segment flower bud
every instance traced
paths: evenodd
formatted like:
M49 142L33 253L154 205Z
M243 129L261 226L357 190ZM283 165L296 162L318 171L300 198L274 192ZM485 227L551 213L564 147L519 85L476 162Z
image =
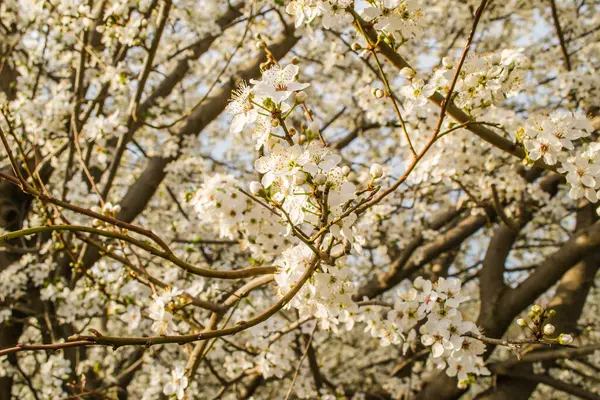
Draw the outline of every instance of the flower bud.
M351 47L353 51L357 52L361 50L362 48L362 46L357 42L353 42L355 43L352 43Z
M540 314L542 311L542 307L539 305L536 304L531 307L531 312L534 314Z
M554 325L550 324L546 324L543 329L544 336L545 335L549 335L547 336L554 334L555 330L555 329Z
M453 68L453 61L451 57L443 57L442 62L443 66L447 69L449 69Z
M384 95L384 94L383 90L379 89L375 89L374 92L374 96L378 99L382 98Z
M342 169L342 173L345 177L346 176L351 172L351 169L347 166L343 166Z
M548 309L547 314L550 318L551 317L556 315L556 311L553 309L549 310Z
M276 118L272 118L270 122L272 127L278 127L280 124L279 120Z
M298 65L300 63L300 59L296 56L294 56L291 60L291 64Z
M259 182L255 181L252 181L249 186L250 190L250 191L253 195L258 196L262 189L263 189L263 185Z
M315 183L318 185L322 185L326 183L327 179L327 177L323 174L317 174L314 179Z
M518 318L516 322L518 326L522 327L526 327L527 325L527 321L525 319L521 318Z
M377 179L383 176L383 170L382 166L376 163L375 163L371 165L370 170L370 174L373 179Z
M295 98L296 102L300 104L301 104L305 103L308 97L307 93L303 91L299 91L301 92L296 93Z
M304 135L300 135L299 140L299 144L304 144L306 142L307 138L307 136L303 134Z
M314 120L309 124L308 129L309 130L314 133L318 133L320 130L320 122L316 120Z
M408 67L404 67L400 72L400 75L406 79L410 80L415 76L415 72L412 68Z
M573 342L573 338L571 335L562 333L564 334L562 334L559 335L558 340L559 344L564 345L568 345L572 343Z
M301 171L297 171L295 175L297 185L301 185L305 183L306 181L306 175L305 173Z

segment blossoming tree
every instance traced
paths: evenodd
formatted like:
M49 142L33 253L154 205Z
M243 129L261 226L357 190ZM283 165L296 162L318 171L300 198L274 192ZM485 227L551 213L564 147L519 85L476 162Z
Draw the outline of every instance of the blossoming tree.
M0 3L0 157L0 399L459 399L600 398L600 318L597 278L600 261L600 75L600 3L596 1L386 0L152 0L126 1L8 0Z

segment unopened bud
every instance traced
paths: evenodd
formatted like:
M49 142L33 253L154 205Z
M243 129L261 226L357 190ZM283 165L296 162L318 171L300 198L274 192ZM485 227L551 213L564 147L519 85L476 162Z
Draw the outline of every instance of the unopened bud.
M525 319L521 318L518 318L516 322L518 326L522 327L526 327L527 325L527 321Z
M300 61L298 57L296 56L294 56L291 60L291 64L297 65L297 63L298 65Z
M297 185L301 185L305 183L306 181L306 175L305 173L301 171L297 171L295 175Z
M549 335L547 336L554 334L555 330L555 329L554 325L550 324L546 324L543 329L544 336L545 335Z
M297 93L296 92L295 99L297 103L301 104L305 103L308 97L308 96L305 91L301 91Z
M299 140L299 144L304 144L306 142L307 138L307 136L303 134L304 135L300 135Z
M573 338L571 335L567 334L560 334L558 338L558 342L562 345L568 345L572 343L573 342Z
M343 166L342 169L342 173L345 177L346 176L351 172L351 169L347 166Z
M379 89L375 89L373 92L374 97L378 98L379 99L383 97L384 95L384 94L383 90Z
M534 314L540 314L542 311L542 307L539 305L536 304L531 307L531 312Z
M357 52L361 50L362 48L362 46L357 42L353 42L355 43L352 43L351 47L353 51Z
M370 174L372 178L377 179L383 176L383 169L381 165L376 163L375 163L371 165L370 170Z
M309 130L314 133L318 133L320 130L320 122L315 120L309 124L308 129Z
M408 67L405 67L400 70L400 75L406 79L410 80L415 76L415 72L412 68Z
M318 185L322 185L326 183L327 179L327 177L323 174L317 174L314 179L315 183Z
M249 186L250 190L251 193L256 196L259 195L259 194L263 188L263 186L260 182L254 181L252 181Z
M443 66L447 69L449 69L453 68L453 61L451 57L443 57L442 62Z
M272 127L278 127L280 124L279 120L276 118L272 118L270 122Z

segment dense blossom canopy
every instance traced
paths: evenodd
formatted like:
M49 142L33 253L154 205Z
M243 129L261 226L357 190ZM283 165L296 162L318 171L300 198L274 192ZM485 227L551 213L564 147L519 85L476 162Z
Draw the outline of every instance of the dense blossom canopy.
M8 0L0 3L0 334L0 399L325 399L459 399L599 398L600 342L599 281L600 249L600 2L593 0L249 0L148 0L130 1Z

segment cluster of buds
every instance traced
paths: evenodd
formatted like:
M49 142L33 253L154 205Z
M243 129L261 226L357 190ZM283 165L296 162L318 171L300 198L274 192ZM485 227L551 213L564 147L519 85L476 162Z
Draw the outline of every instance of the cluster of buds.
M121 205L114 205L110 202L106 202L101 208L97 206L92 207L92 211L96 212L96 213L104 215L108 217L115 218L121 209ZM94 227L102 227L106 225L104 221L97 219L93 219L92 223Z
M384 97L385 93L382 89L377 88L373 88L371 92L371 93L375 98L380 99L380 98Z
M546 309L540 305L534 304L530 309L528 313L529 321L524 318L517 319L517 324L521 327L529 329L537 340L551 341L555 341L562 345L570 345L573 341L572 335L561 333L558 337L552 338L556 330L555 326L547 322L547 321L556 314L556 311L552 309Z

